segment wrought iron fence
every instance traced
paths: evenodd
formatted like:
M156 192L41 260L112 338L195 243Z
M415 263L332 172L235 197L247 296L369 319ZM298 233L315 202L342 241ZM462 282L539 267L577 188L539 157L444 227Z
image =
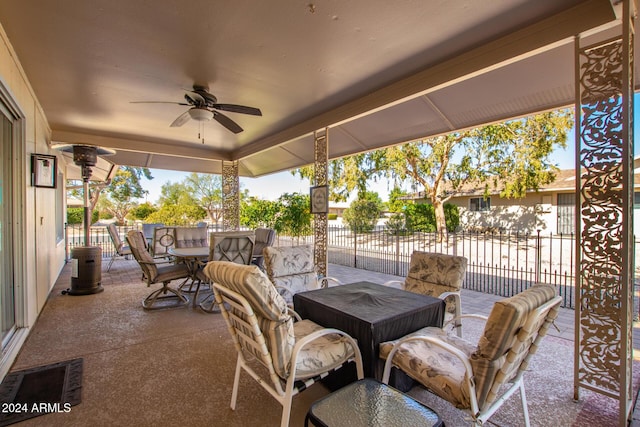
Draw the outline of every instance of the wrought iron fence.
M415 250L437 252L465 256L469 261L464 287L468 289L508 297L520 292L535 283L546 283L555 285L563 299L563 307L575 308L575 236L571 234L554 234L507 232L469 232L449 233L440 237L434 233L421 233L393 234L381 226L369 233L355 234L345 227L328 227L328 262L336 264L399 276L407 276L411 253ZM115 251L105 227L95 226L91 228L91 246L101 246L103 257L111 257ZM85 245L82 226L67 226L67 259L73 246ZM313 236L294 237L278 236L276 245L313 244ZM123 240L127 232L140 226L117 227Z

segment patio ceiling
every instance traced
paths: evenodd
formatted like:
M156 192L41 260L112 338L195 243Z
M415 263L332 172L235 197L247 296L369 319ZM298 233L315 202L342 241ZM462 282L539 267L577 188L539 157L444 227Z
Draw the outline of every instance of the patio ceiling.
M572 104L574 99L573 36L588 33L593 40L611 36L617 15L611 0L430 0L305 1L117 0L63 0L57 1L1 0L0 21L48 118L55 144L84 143L115 149L117 153L107 159L115 164L198 172L221 173L221 160L238 160L241 176L259 176L314 163L313 130L329 127L329 157L335 158L390 145ZM184 91L195 84L208 86L219 102L260 107L263 117L225 112L245 130L235 135L214 121L200 123L191 120L179 128L168 126L189 107L169 104L137 104L130 101L184 101Z

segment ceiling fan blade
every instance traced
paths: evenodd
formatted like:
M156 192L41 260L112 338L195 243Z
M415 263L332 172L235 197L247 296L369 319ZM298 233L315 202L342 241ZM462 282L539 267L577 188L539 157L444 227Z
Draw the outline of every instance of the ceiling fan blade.
M253 115L258 116L262 116L261 110L257 108L239 105L231 104L212 104L212 108L218 109L223 111Z
M157 104L172 104L179 105L187 106L191 105L183 102L158 101L130 101L130 103L144 103L148 104L152 103Z
M242 132L243 130L239 125L228 117L219 112L213 111L213 118L219 123L235 134Z
M206 105L206 101L204 97L200 94L196 92L190 91L186 91L185 96L188 102L191 100L190 104L193 105L199 106L200 105Z
M179 127L183 125L190 119L189 110L187 110L182 114L175 119L173 123L171 123L170 127Z

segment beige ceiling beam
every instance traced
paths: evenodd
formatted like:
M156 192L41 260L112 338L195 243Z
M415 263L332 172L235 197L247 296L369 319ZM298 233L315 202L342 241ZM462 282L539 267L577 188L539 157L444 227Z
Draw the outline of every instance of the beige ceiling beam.
M193 158L209 160L232 160L230 154L226 152L221 152L197 145L192 147L178 146L174 143L163 141L125 138L97 135L72 131L52 130L52 139L55 143L92 145L124 151L163 155L187 158Z
M314 130L334 126L397 104L404 101L471 78L573 41L573 36L613 21L616 17L609 0L589 0L506 36L484 44L389 85L269 136L258 140L233 152L233 159L241 159L303 136L311 134Z

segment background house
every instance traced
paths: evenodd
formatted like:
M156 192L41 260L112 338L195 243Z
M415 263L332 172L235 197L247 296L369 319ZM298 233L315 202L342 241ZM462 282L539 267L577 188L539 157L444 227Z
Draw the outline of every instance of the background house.
M499 189L489 191L489 196L484 198L484 187L470 186L463 190L461 194L451 198L448 203L458 206L460 214L460 229L471 231L504 231L535 232L539 230L546 234L569 234L575 232L575 202L576 192L575 169L558 170L555 181L538 189L528 191L524 198L513 198L509 199L501 197ZM634 174L635 197L634 210L640 215L640 171ZM424 196L424 192L418 192L409 197L418 202L430 203ZM635 221L634 228L636 236L640 236L640 221ZM640 160L636 159L636 169Z

